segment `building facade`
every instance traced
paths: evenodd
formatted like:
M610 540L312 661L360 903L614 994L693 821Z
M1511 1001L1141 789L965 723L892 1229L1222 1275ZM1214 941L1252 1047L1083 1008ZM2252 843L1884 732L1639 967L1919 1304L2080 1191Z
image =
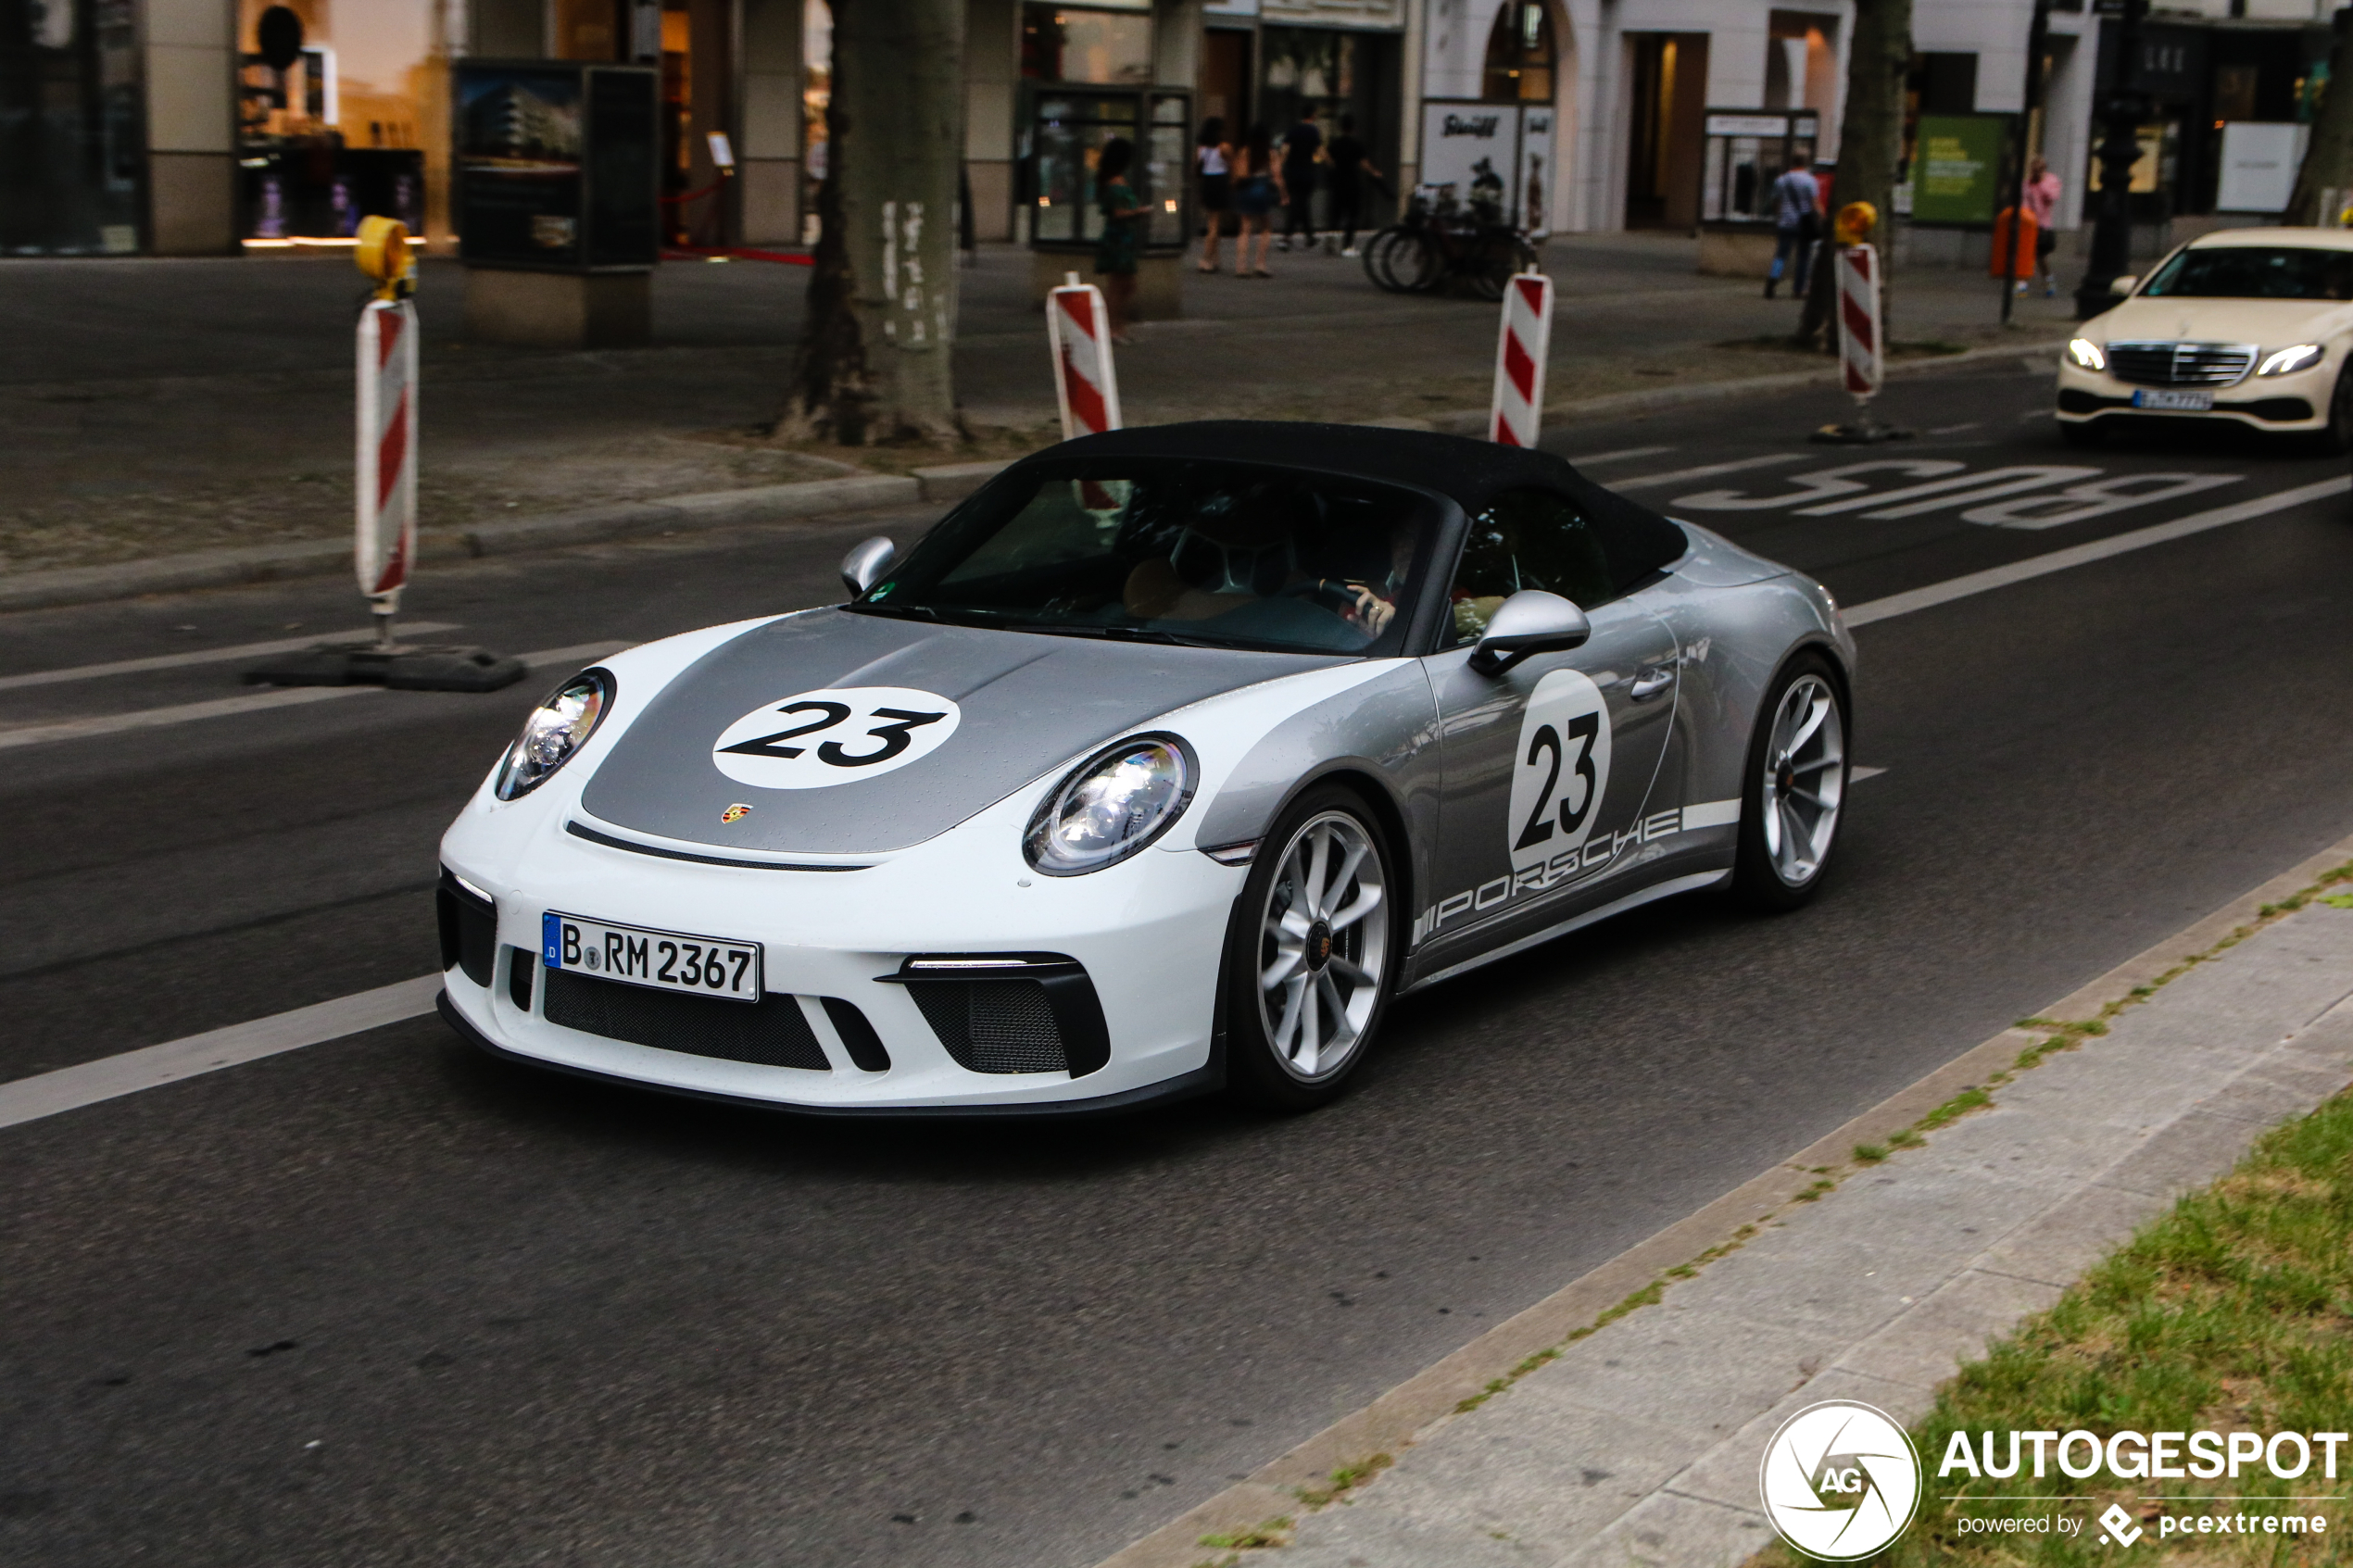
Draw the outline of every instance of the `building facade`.
M1251 125L1353 124L1392 201L1420 180L1496 194L1525 226L1544 232L1699 228L1752 201L1772 170L1800 157L1834 161L1852 15L1843 0L968 0L965 169L975 238L1084 244L1091 150L1113 133L1138 140L1157 208L1184 194L1195 126L1214 115L1236 139ZM664 224L677 245L799 245L811 238L832 56L826 0L0 0L0 255L216 254L347 240L362 212L391 212L448 245L449 61L460 56L657 63L662 71ZM2090 183L2094 105L2115 70L2127 69L2157 103L2132 182L2135 214L2158 232L2261 210L2283 157L2293 160L2326 76L2326 0L2196 0L2146 24L2137 62L2119 61L2114 23L2078 0L2057 0L2045 58L2045 97L2026 135L2064 181L2059 226L2076 227ZM2016 115L2024 101L2029 0L1916 3L1906 157L1919 121ZM1916 256L1959 248L1923 216L1911 238ZM1163 240L1182 238L1182 212L1155 212ZM723 178L712 132L737 162Z

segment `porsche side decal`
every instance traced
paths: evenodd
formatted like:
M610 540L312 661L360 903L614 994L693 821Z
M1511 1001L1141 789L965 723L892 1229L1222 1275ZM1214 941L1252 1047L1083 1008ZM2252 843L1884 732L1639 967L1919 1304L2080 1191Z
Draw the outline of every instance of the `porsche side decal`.
M877 776L917 762L949 740L962 721L958 703L935 693L908 688L859 687L808 691L761 706L729 724L712 744L711 761L729 780L771 790L822 788Z
M1576 847L1567 847L1515 866L1515 872L1478 888L1451 895L1422 911L1413 924L1409 946L1417 946L1452 920L1515 899L1548 892L1597 872L1632 848L1680 834L1738 824L1740 818L1739 799L1696 803L1652 814L1619 833L1613 833Z

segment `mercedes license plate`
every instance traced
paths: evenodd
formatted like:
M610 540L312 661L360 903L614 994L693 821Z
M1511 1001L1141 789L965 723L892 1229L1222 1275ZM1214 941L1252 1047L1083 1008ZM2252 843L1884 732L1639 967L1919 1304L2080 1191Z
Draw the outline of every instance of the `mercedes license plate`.
M2214 394L2208 391L2166 390L2135 390L2132 401L2135 408L2163 410L2194 411L2210 411L2214 407Z
M761 944L628 926L550 911L543 916L542 959L549 970L564 970L618 982L724 999L756 1002L762 997L761 951Z

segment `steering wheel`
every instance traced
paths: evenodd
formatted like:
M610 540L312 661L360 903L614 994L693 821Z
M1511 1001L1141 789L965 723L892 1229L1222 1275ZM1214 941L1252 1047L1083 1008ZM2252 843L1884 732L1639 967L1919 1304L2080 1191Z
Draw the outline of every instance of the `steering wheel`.
M1355 620L1361 613L1357 591L1345 582L1327 578L1318 578L1290 584L1279 590L1278 596L1301 597L1339 616Z

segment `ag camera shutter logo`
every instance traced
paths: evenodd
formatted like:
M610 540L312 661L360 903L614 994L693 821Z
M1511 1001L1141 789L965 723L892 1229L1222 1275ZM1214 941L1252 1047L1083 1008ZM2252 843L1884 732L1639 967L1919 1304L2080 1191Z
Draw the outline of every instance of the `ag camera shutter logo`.
M1809 1557L1827 1562L1856 1562L1883 1549L1908 1528L1921 1499L1923 1472L1920 1460L1903 1426L1874 1406L1850 1401L1825 1401L1802 1410L1784 1422L1768 1443L1760 1466L1760 1494L1768 1521L1789 1547Z

